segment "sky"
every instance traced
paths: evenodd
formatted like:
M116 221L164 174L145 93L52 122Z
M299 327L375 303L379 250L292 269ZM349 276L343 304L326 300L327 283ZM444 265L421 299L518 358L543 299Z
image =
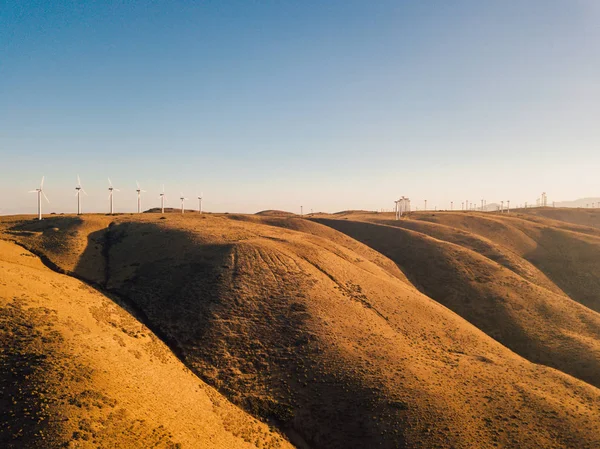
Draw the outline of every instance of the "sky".
M190 199L186 205L193 208L202 192L206 211L250 213L265 209L335 211L350 209L388 210L401 195L411 198L413 207L445 208L465 200L533 204L544 190L550 202L600 195L600 3L595 0L505 0L255 1L0 1L0 192L0 213L36 213L37 201L32 191L45 175L44 189L51 202L43 207L46 212L74 212L77 174L89 196L83 198L84 212L108 211L108 176L120 191L114 195L117 213L136 210L136 180L146 191L141 202L144 209L158 206L161 187L164 183L168 206L178 207L181 194Z

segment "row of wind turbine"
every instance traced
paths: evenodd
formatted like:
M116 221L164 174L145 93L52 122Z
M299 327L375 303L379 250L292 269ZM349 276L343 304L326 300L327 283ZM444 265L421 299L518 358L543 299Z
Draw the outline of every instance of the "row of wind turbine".
M44 180L44 176L42 176L40 187L28 193L37 193L38 197L38 220L42 220L42 195L49 205L50 202L43 190ZM77 213L78 215L82 214L81 199L81 195L82 193L87 196L87 194L83 188L79 175L77 175L77 184L75 188L76 192L75 195L77 198ZM120 190L114 187L109 177L108 179L108 188L109 194L108 198L109 202L109 213L114 215L114 192L120 192ZM136 188L137 198L137 213L141 213L142 208L141 203L142 194L147 192L141 188L140 184L136 180L137 190ZM161 213L164 213L166 197L164 184L162 187L162 191L159 196L161 200ZM181 192L181 214L185 212L184 202L188 199ZM198 212L202 214L202 194L197 197L199 201L198 206Z

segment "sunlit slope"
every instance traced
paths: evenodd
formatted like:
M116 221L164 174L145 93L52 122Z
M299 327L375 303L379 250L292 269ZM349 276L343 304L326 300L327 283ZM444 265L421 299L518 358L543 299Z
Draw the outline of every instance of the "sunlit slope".
M2 344L0 355L0 446L4 448L46 448L69 447L92 448L239 448L291 447L278 435L233 405L189 371L150 331L109 299L77 280L56 273L45 267L38 258L17 245L0 240L0 337Z
M456 244L480 254L510 270L529 281L559 294L565 294L546 275L531 263L510 249L489 239L469 231L438 223L416 219L393 220L389 218L382 219L381 214L370 214L359 217L359 221L363 221L407 229L421 233L437 239Z
M346 235L329 227L310 220L302 219L297 217L282 217L262 216L257 214L255 215L227 215L227 219L239 220L268 225L307 233L315 236L322 237L331 242L335 243L337 246L327 244L327 251L336 251L336 247L341 246L350 250L360 256L354 262L361 262L362 259L372 262L399 279L404 281L409 282L404 274L393 261L367 246L354 239L350 238Z
M222 217L170 216L164 221L157 214L140 217L117 217L109 228L96 231L93 242L103 233L106 275L101 285L138 305L167 339L176 342L186 364L236 402L257 415L274 420L298 445L312 448L415 447L469 448L474 447L596 447L600 442L600 390L553 369L527 362L455 314L375 264L346 247L316 235L262 224L230 220ZM32 247L44 234L17 237ZM94 259L83 253L82 264ZM75 271L92 269L76 266Z
M469 249L413 231L395 227L354 221L336 220L322 220L326 224L368 244L397 262L413 283L430 297L445 305L511 349L530 360L560 369L595 385L600 386L600 315L573 301L564 295L554 293L527 280L501 265Z
M46 218L41 221L24 219L24 217L5 217L0 220L0 229L4 234L5 238L26 243L38 255L42 257L48 256L48 261L56 270L73 273L77 267L78 275L98 283L103 281L105 273L105 258L103 254L105 230L115 218L102 214L87 214L84 219L80 216L55 216Z
M593 209L581 208L530 208L528 209L520 209L519 212L524 214L542 217L582 226L586 226L596 228L600 228L600 209L598 208Z
M534 265L568 295L573 299L600 313L600 232L590 228L580 228L552 220L548 220L538 217L533 221L526 215L488 213L484 214L436 213L420 213L411 215L411 219L428 221L447 225L482 236L516 253Z

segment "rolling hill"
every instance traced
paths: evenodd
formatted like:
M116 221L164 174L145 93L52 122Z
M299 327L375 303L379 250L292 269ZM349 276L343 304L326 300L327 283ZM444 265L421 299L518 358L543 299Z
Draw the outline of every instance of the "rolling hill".
M82 282L47 269L36 256L13 243L0 240L0 338L2 342L0 380L0 446L7 448L50 448L61 447L106 448L114 447L157 448L195 447L210 448L281 448L292 447L281 436L233 405L217 392L200 380L146 327L113 301Z
M48 266L88 282L119 302L166 343L191 371L248 413L277 426L296 447L318 448L405 447L468 448L472 447L593 448L600 444L600 390L591 384L597 377L598 314L570 299L552 277L532 261L522 262L518 253L476 233L469 241L484 253L417 231L361 221L365 214L358 213L349 221L343 213L327 220L327 226L298 218L265 216L169 215L56 217L37 223L17 217L2 220L2 238L15 241L42 257ZM515 331L518 354L500 342L508 327ZM413 259L394 260L397 238ZM467 314L480 301L480 323ZM568 370L569 350L582 357ZM448 289L460 292L463 286L470 292L465 296L447 294ZM353 235L353 226L359 226L361 235ZM552 321L551 330L538 328ZM557 338L554 348L547 339ZM538 350L540 361L531 356ZM472 306L460 304L468 298Z

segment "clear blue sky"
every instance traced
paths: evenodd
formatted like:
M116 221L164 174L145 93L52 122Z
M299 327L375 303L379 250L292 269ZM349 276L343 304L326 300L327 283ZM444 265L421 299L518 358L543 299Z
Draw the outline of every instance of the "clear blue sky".
M86 211L107 211L107 176L123 191L114 198L117 211L135 210L135 180L145 187L144 208L158 205L159 186L164 182L172 207L181 192L193 199L203 190L208 211L253 212L267 208L335 211L349 208L388 209L399 195L410 196L419 207L426 197L433 208L468 199L534 201L544 189L550 201L600 195L600 3L595 0L500 0L346 1L159 1L148 2L0 1L0 199L0 213L36 212L35 196L26 194L46 175L46 192L52 202L47 211L73 211L76 174L80 174L89 197L85 198Z

